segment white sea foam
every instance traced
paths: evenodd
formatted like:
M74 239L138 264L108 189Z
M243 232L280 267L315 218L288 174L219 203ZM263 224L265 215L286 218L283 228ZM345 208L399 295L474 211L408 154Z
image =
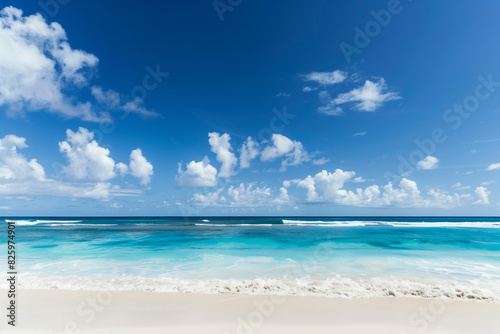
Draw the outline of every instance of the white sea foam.
M19 226L37 225L37 224L41 223L39 221L35 221L21 220L6 220L7 223L14 223Z
M83 224L73 223L68 223L66 224L60 223L56 224L50 224L48 225L52 227L69 226L93 226L91 227L98 226L116 226L119 224L89 224L81 223Z
M298 226L329 226L344 227L367 226L381 226L404 227L419 227L423 228L428 227L440 227L463 228L500 228L500 222L399 222L377 221L317 221L295 220L287 220L283 219L283 224Z
M301 226L337 226L341 227L360 226L365 226L376 225L377 222L369 221L317 221L295 220L283 220L283 224Z
M224 227L246 227L250 226L255 227L269 226L273 226L273 224L207 224L197 223L199 224L195 224L195 226L205 226Z
M109 279L91 279L79 277L38 277L27 275L20 275L20 287L27 289L59 289L82 290L141 291L183 293L220 294L225 293L260 295L287 295L316 296L346 298L396 297L411 297L476 300L500 303L500 293L498 287L479 287L475 285L469 285L443 280L431 280L425 281L390 277L355 280L338 277L320 281L301 279L290 280L270 279L236 280L186 280L170 278L131 278ZM2 282L1 287L6 284Z
M67 223L79 223L83 221L81 220L6 220L7 223L12 222L16 223L16 225L23 226L35 225L39 224L60 223L62 224Z
M35 220L39 223L78 223L82 222L82 220Z
M500 228L500 222L390 222L389 224L395 227L444 227L465 228Z
M209 222L211 220L205 219L203 219L202 222Z

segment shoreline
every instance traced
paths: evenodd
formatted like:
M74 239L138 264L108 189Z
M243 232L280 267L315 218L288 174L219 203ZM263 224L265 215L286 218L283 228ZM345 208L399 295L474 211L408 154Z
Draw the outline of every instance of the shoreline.
M382 333L409 334L424 331L428 333L497 333L500 326L500 305L486 302L412 297L380 297L352 299L311 296L293 296L228 294L204 294L130 291L46 290L30 290L18 289L17 325L14 330L4 320L0 325L0 331L10 333L38 333L42 332L61 333L109 333L215 333L303 333L307 331L315 333Z
M196 279L125 277L117 279L81 277L40 277L19 275L19 288L23 290L57 290L80 291L115 291L198 294L229 294L263 296L277 295L284 296L315 297L351 299L384 298L412 298L454 300L470 300L500 304L500 295L497 285L485 285L481 287L474 284L469 284L441 279L427 279L396 277L391 276L359 279L356 280L344 277L334 277L327 279L273 279L269 278L255 279ZM0 288L6 286L1 282Z

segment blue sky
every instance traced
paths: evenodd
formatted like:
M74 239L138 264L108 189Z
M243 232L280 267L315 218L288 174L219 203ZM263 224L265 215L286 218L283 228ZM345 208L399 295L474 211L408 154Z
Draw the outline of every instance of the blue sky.
M500 215L500 147L500 65L500 47L497 41L499 3L491 1L335 1L220 1L139 3L130 1L71 1L64 5L54 1L1 3L0 37L0 215Z

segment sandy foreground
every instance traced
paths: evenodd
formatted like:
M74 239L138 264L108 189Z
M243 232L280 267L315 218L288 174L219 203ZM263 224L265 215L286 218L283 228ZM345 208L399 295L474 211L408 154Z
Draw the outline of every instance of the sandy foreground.
M20 290L16 306L16 327L7 325L7 311L4 307L0 329L0 333L184 333L229 333L276 333L382 333L386 334L437 333L500 333L500 304L469 301L448 301L432 299L400 298L345 299L335 298L286 296L257 296L226 294L210 295L161 293L157 292L115 292L48 290ZM8 305L5 296L3 305ZM4 297L7 291L0 291Z

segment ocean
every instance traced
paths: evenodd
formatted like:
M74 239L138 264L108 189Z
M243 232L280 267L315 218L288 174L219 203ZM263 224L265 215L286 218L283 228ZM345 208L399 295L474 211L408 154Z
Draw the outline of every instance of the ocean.
M414 217L344 217L340 218L308 217L251 217L79 218L35 218L0 218L0 249L7 253L7 222L16 222L17 267L20 289L53 289L130 290L199 293L229 293L307 295L353 298L392 296L404 296L483 300L494 302L500 302L500 218ZM0 287L7 287L3 280Z

